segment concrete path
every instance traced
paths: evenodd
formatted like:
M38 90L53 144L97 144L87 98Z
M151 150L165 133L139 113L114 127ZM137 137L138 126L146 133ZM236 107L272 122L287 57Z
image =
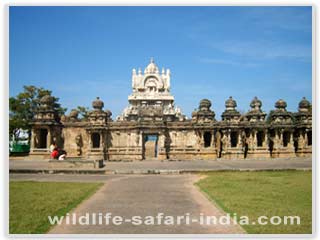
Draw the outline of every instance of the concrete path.
M162 213L166 216L186 216L190 213L190 218L199 221L201 212L205 216L221 216L225 214L216 207L193 185L195 181L199 180L199 176L195 175L123 175L93 176L81 175L80 178L68 175L61 175L49 176L45 179L40 175L33 176L25 174L21 176L14 174L10 175L10 179L13 180L33 179L39 181L47 180L52 181L72 181L76 180L87 181L105 181L105 184L89 199L85 201L69 214L76 213L78 216L93 213L110 213L114 216L120 216L124 219L131 219L132 216L152 216L156 217L158 213ZM69 225L64 221L62 225L57 225L48 233L53 234L199 234L218 233L222 234L241 233L245 231L238 225L233 224L229 225L210 225L212 226L201 225L197 222L191 222L189 225L183 224L167 225L163 224L157 225L140 225L136 226L128 222L119 225L109 224L84 226L82 225Z
M106 162L105 168L96 169L93 171L91 170L92 173L98 173L103 174L110 173L127 174L136 173L140 174L147 173L167 173L171 171L173 173L178 173L206 171L233 170L255 170L290 169L311 169L312 165L312 158L289 158L287 159L274 159L252 160L203 160L181 161L148 161L126 162ZM10 160L10 172L19 172L19 170L26 172L29 170L32 171L50 170L48 161L42 160ZM87 172L90 173L89 169Z

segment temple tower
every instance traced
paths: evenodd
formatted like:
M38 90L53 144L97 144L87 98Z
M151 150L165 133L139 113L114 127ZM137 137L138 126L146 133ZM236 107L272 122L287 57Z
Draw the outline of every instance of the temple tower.
M119 121L181 121L185 120L185 116L181 112L180 108L174 106L174 98L170 92L170 83L171 75L169 69L164 69L160 72L158 67L152 58L143 73L139 67L138 73L134 68L132 72L132 94L128 97L129 105L117 119Z
M49 95L45 95L40 99L40 103L33 120L31 123L32 127L31 140L31 144L30 155L34 158L44 158L50 154L49 149L50 144L54 143L58 144L59 148L63 146L62 130L62 126L60 122L60 119L57 112L54 108L54 98Z
M296 127L294 135L295 145L295 151L297 156L308 156L312 154L312 106L310 102L304 97L303 98L299 104L297 113L295 113L295 123Z
M294 115L286 110L287 104L284 100L280 99L274 104L276 109L270 112L268 122L270 124L269 131L269 150L271 154L271 157L294 157L295 155L294 143L293 139L294 135Z
M269 149L268 144L268 130L266 126L266 113L262 111L261 106L262 108L262 102L256 97L254 97L250 104L251 109L241 118L241 122L243 123L245 127L242 131L242 146L244 153L245 158L265 158L270 157Z
M111 113L109 110L103 111L104 103L98 96L92 103L93 110L89 112L88 120L90 124L86 128L88 136L89 143L87 157L90 159L106 159L107 149L106 151L107 145L107 132L108 134L107 124L111 119Z
M240 159L244 157L242 149L241 134L241 129L239 124L241 115L236 108L238 103L230 96L225 102L225 111L221 114L222 120L220 125L221 127L221 134L222 132L221 141L222 148L221 157L228 159L236 158Z

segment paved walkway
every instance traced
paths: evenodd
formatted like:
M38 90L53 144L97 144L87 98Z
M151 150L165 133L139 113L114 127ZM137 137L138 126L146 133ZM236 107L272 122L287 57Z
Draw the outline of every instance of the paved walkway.
M110 213L114 216L120 216L126 219L130 219L134 216L157 216L158 213L162 213L166 216L173 216L173 217L190 215L190 219L199 219L200 213L204 216L218 216L226 215L211 202L194 186L194 182L198 181L200 177L196 175L158 175L154 176L146 175L53 175L31 174L10 174L10 181L42 181L65 182L103 182L105 183L92 197L85 201L69 214L75 213L78 217L87 213ZM130 223L125 223L121 225L117 226L113 224L109 225L92 225L88 226L76 225L67 225L65 220L62 225L57 225L48 233L53 234L201 234L215 233L220 234L244 233L244 230L239 226L234 224L228 225L217 225L211 226L201 225L197 222L190 223L190 225L183 224L167 225L142 225L136 226Z
M205 216L221 216L225 214L211 203L192 183L200 179L198 175L158 175L154 176L146 175L123 175L93 176L81 175L78 180L85 181L105 181L105 184L89 199L85 201L69 214L76 213L78 216L87 213L110 213L114 216L120 216L126 219L130 219L134 216L157 216L158 213L164 213L165 216L185 216L190 213L190 219L198 219L201 213ZM222 234L241 233L245 231L238 225L233 224L229 225L221 225L207 226L194 222L189 225L184 224L166 225L140 225L136 226L128 222L117 226L113 224L107 225L92 225L88 226L78 225L67 225L65 220L62 225L57 225L48 233L55 234L199 234L218 233ZM73 176L67 175L51 175L46 178L24 174L10 174L12 180L34 179L40 181L74 181L78 179Z
M171 171L173 173L182 173L187 172L208 171L231 170L259 170L282 169L312 169L312 162L311 158L289 158L287 159L274 159L252 160L203 160L181 161L148 161L126 162L106 162L105 168L98 169L98 173L111 173L126 174L135 173L139 174L144 173L167 173ZM48 161L44 160L10 160L10 170L50 170Z

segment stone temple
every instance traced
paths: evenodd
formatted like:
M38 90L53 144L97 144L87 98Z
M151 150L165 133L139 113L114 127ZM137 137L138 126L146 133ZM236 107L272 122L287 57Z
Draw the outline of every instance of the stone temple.
M230 97L225 101L225 110L221 117L221 121L216 121L211 101L203 98L189 120L175 104L174 97L170 92L171 74L169 69L160 70L152 59L144 71L132 69L132 93L128 98L129 103L120 116L113 120L111 111L104 109L104 102L98 97L92 103L92 109L86 119L79 119L77 110L72 110L68 116L59 116L53 109L53 99L49 96L45 96L41 99L40 106L32 123L32 138L30 155L34 157L48 158L50 144L55 141L58 146L66 150L69 158L92 159L110 161L159 159L181 160L204 159L215 160L221 158L225 159L270 158L312 156L312 107L310 102L303 98L298 105L298 111L293 113L286 110L287 104L282 98L275 103L275 108L267 115L262 109L262 102L255 96L250 104L251 110L244 114L238 113L236 100Z

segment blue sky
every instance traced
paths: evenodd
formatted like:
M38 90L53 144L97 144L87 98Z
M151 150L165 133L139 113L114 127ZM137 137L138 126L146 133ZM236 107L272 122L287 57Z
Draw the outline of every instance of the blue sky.
M152 56L159 67L171 68L171 90L175 98L175 102L189 118L203 97L212 100L212 108L216 113L218 120L224 109L224 102L230 95L236 100L240 111L245 112L249 110L249 105L254 96L258 96L263 102L263 110L268 112L274 108L274 103L280 98L286 99L289 111L296 111L299 102L303 96L311 101L312 95L312 7L306 7L10 7L10 81L10 96L14 96L21 92L23 85L34 85L52 90L54 95L60 98L60 103L69 110L79 105L91 107L91 103L98 95L105 103L105 108L112 110L114 120L128 104L127 99L131 92L131 68L145 68Z

